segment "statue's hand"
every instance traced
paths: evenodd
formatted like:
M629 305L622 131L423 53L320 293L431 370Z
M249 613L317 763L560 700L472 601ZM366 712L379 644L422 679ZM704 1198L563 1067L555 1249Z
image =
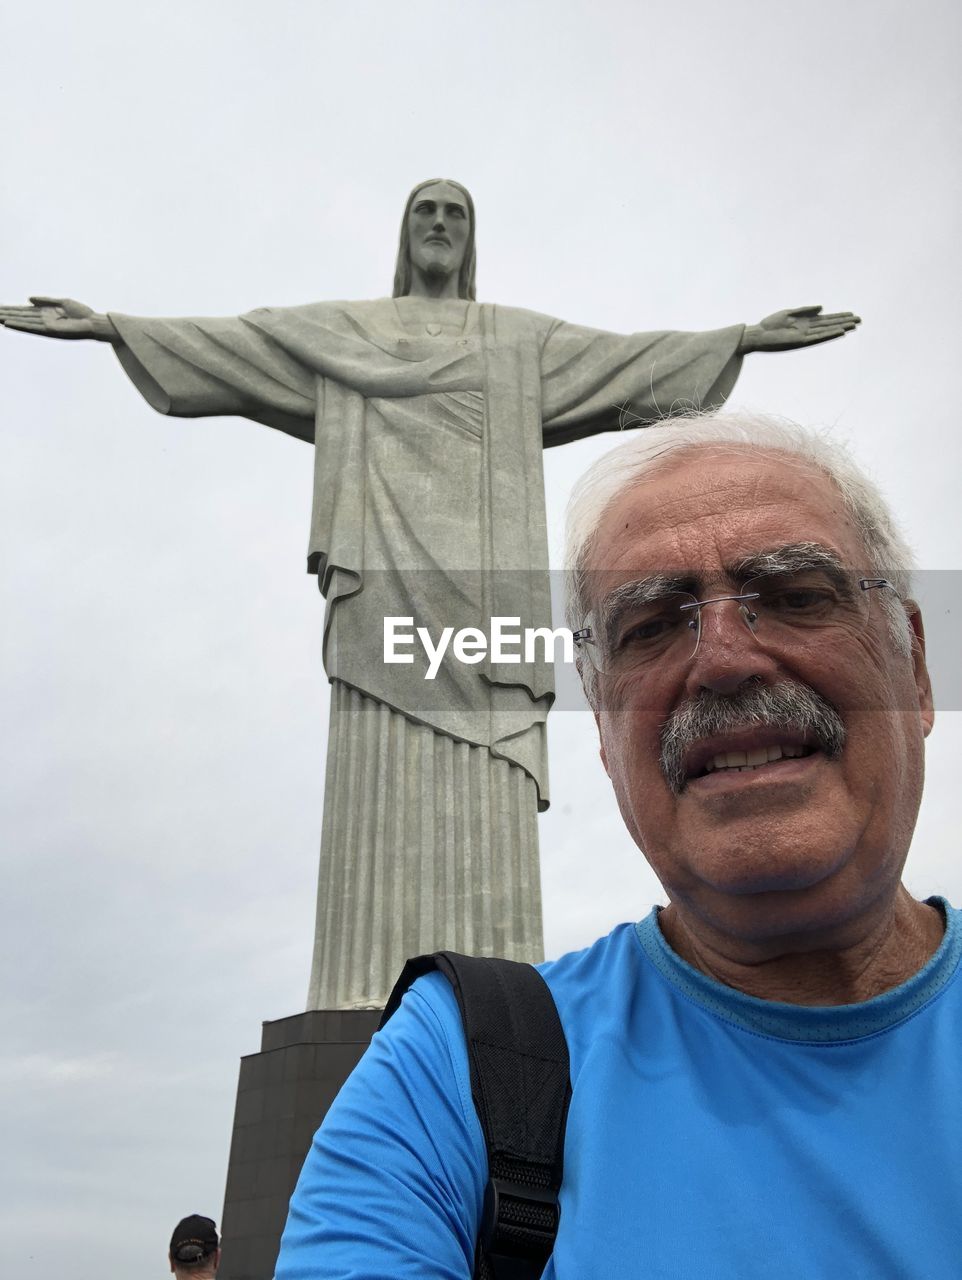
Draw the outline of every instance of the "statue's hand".
M0 306L0 323L6 327L43 336L67 339L91 339L111 340L112 327L106 316L99 315L86 305L71 299L36 296L30 299L31 306Z
M755 325L747 325L738 352L744 354L759 351L782 351L816 344L840 337L861 323L860 317L850 312L823 314L821 306L807 306L774 313Z

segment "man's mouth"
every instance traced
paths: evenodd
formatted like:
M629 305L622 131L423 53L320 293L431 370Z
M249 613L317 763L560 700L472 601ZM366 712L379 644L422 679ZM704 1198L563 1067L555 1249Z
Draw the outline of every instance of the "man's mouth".
M736 732L722 733L695 743L684 755L684 781L691 782L710 773L739 773L752 772L783 760L795 760L804 758L819 749L810 736L778 728L753 726Z
M804 763L811 756L832 760L840 758L845 740L845 728L837 711L812 689L797 682L783 682L769 687L760 682L748 684L730 696L706 689L676 708L662 727L660 763L669 788L678 796L690 784L712 776L715 786L741 772L775 776L783 773L786 780L795 772L813 767Z
M805 758L815 753L819 749L814 745L792 741L776 742L746 747L742 749L732 748L718 751L704 759L704 750L699 752L686 762L686 783L712 774L756 772L766 766L780 761Z
M441 244L449 248L451 243L447 236L433 235L425 238L424 243L429 244Z

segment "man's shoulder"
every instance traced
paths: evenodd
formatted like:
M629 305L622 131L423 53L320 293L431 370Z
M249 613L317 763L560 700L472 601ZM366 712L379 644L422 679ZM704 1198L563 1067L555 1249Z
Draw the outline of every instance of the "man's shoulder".
M631 921L617 925L609 932L583 948L567 952L554 959L544 961L535 966L549 984L571 984L578 985L586 981L592 981L601 971L608 971L623 964L628 956L633 955L637 949L637 925Z
M596 1015L610 1003L618 1004L624 997L626 989L634 986L638 967L643 961L643 952L638 940L636 924L624 923L586 947L538 964L534 966L544 979L559 1010L563 1023ZM418 978L411 989L420 995L436 1019L436 1027L448 1039L452 1029L460 1029L460 1017L456 998L450 983L437 971Z
M588 1024L595 1024L609 1016L620 1017L625 1002L637 986L640 966L644 963L644 954L639 942L636 923L622 923L585 948L566 953L559 957L536 966L550 990L567 1031Z

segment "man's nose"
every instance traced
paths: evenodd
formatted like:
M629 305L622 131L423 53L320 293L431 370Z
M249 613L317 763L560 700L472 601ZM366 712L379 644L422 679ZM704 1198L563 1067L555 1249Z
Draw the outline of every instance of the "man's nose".
M700 606L698 645L692 661L688 683L692 692L702 689L710 689L724 695L730 694L753 677L772 677L776 664L756 635L751 605L733 600L719 600Z
M443 231L445 228L445 221L443 212L439 210L435 215L432 226L432 230L439 230Z

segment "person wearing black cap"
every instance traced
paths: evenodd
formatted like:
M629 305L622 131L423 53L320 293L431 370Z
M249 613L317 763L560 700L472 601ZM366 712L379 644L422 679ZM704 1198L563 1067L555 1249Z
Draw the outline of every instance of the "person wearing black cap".
M175 1228L171 1238L169 1250L170 1270L181 1280L213 1280L216 1274L221 1254L216 1226L210 1218L195 1214L182 1219Z

